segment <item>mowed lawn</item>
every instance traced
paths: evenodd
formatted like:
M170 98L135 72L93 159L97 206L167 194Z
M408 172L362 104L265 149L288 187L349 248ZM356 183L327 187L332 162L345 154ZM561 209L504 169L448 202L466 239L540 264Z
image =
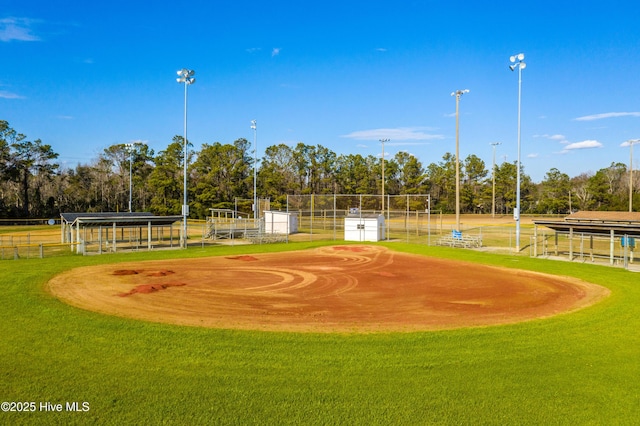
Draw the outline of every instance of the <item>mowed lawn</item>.
M63 304L43 290L48 278L73 266L175 257L208 256L300 249L321 245L296 243L285 245L218 247L161 252L7 261L0 262L0 400L16 407L35 407L35 412L0 412L1 424L364 424L637 424L640 414L640 275L617 268L395 243L385 245L395 250L572 276L611 288L612 296L589 308L551 318L512 325L432 332L353 334L307 334L221 330L148 323L89 312ZM63 412L52 411L60 403Z

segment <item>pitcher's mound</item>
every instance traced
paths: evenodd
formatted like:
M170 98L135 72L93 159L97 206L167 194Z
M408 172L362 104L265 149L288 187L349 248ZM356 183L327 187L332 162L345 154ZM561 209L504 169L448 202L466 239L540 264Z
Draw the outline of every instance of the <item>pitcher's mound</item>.
M208 327L292 331L336 332L407 331L453 328L509 323L549 316L587 306L608 295L609 291L603 287L573 279L522 271L399 253L377 246L358 245L325 247L312 250L243 256L139 262L76 268L55 277L48 283L49 290L57 297L75 306L104 313L145 320Z

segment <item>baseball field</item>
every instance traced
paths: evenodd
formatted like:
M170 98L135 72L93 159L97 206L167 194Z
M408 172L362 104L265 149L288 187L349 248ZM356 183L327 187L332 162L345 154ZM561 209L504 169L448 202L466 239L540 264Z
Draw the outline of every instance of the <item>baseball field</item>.
M3 332L0 347L2 424L579 424L634 424L640 416L640 284L637 274L618 268L401 243L354 245L317 242L253 246L213 247L174 251L142 252L5 261L0 264L0 322Z

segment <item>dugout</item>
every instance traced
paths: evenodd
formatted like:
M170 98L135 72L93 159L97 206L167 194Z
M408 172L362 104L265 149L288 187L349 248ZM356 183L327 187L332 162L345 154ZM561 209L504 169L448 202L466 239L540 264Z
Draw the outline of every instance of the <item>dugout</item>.
M174 224L182 220L183 216L159 216L146 212L120 213L106 212L104 213L61 213L61 242L70 244L71 250L82 254L110 252L115 252L121 249L127 249L131 250L159 248L180 248L180 228L174 231Z
M542 243L542 255L552 254L556 256L568 255L570 261L578 257L583 259L588 258L593 262L597 258L607 258L611 266L620 260L633 262L635 246L640 242L640 212L586 211L582 211L571 214L560 221L544 220L534 220L534 234L533 255L538 256ZM547 238L540 239L539 226L548 228L554 231L551 249Z
M344 237L345 241L353 241L364 242L362 241L376 242L384 239L385 233L385 222L383 214L348 214L344 220Z

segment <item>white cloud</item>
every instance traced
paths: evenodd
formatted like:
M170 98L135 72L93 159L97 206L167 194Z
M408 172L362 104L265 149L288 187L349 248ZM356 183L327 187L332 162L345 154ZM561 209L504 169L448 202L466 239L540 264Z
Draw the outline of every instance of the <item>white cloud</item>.
M246 49L246 53L247 52L251 54L258 52L262 49L258 47L252 47L254 48L250 48Z
M544 135L534 135L535 138L542 138L557 141L560 143L565 144L569 143L564 135L558 134L551 135L547 134L542 134Z
M0 41L5 42L9 42L14 40L21 41L38 41L41 39L32 33L32 25L38 21L26 18L7 17L7 18L0 19Z
M640 139L633 139L625 141L621 145L620 143L620 147L628 147L632 144L636 145L634 144L640 143Z
M576 121L590 121L602 119L620 117L631 116L636 117L640 117L640 112L607 112L609 113L604 113L585 116L580 117L573 119Z
M536 158L540 155L537 153L530 153L532 154L528 154L527 157L528 158Z
M563 142L564 142L566 141L566 137L563 135L559 134L555 134L555 135L548 136L549 139L558 141Z
M603 146L601 143L595 140L584 140L586 141L571 143L565 146L562 153L566 153L572 150L583 149L602 148Z
M4 91L0 91L0 98L5 99L22 99L25 97L10 92Z
M280 54L281 48L273 48L272 51L271 56L274 57Z
M385 52L388 50L385 48L376 48L375 50L379 52Z
M388 141L390 142L386 142L385 145L390 146L416 146L425 145L429 143L427 142L398 142Z
M603 144L595 140L585 140L580 142L576 142L570 143L564 135L560 134L545 134L541 135L534 135L535 138L542 138L551 140L556 141L564 146L561 152L556 152L556 154L566 154L574 150L585 149L602 148ZM535 154L536 158L539 155Z
M435 134L429 134L422 131L427 129L421 127L408 127L404 128L398 128L376 129L357 131L344 135L340 137L358 140L369 140L373 141L381 139L391 139L389 145L397 146L400 145L419 145L423 143L409 143L405 142L400 144L396 141L424 141L429 140L444 139L443 135Z

